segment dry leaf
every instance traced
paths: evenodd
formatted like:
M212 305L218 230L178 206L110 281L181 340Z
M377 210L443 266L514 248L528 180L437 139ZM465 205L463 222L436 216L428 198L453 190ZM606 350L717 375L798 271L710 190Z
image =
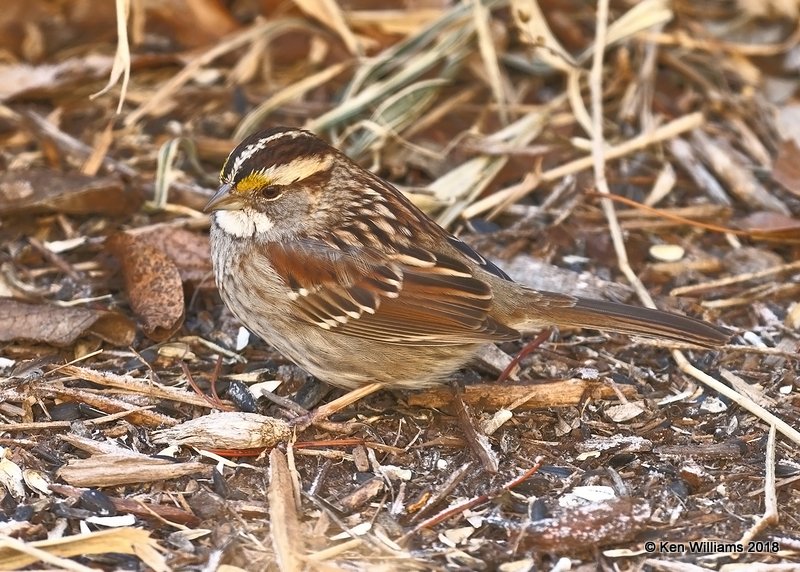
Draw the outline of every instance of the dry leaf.
M197 47L215 43L219 39L239 28L239 24L232 16L225 4L219 0L161 0L147 3L147 17L150 22L150 26L163 30L167 37L173 38L182 45L188 47Z
M800 195L800 148L795 140L790 139L782 142L778 151L778 155L773 164L772 176L775 181L779 183L786 189L796 195Z
M610 420L619 423L628 421L638 416L644 412L644 410L637 402L628 402L622 404L610 406L606 409L606 414Z
M168 338L182 325L184 316L184 296L179 272L175 264L165 252L132 234L120 233L109 238L106 244L110 251L120 260L125 281L125 287L133 310L139 320L146 335L156 341L162 341Z
M31 340L62 347L71 345L79 337L88 334L92 334L117 346L128 346L133 342L135 331L134 324L125 316L113 312L77 307L60 307L47 304L28 304L8 298L0 298L0 341Z
M800 241L800 220L779 213L778 212L756 212L735 221L736 226L741 229L750 233L751 237L764 240L792 242Z
M164 252L174 263L177 267L182 281L199 282L209 277L212 271L209 239L208 235L190 231L182 228L170 227L165 227L142 233L136 233L137 241L150 245Z
M103 214L117 216L132 213L139 209L143 199L136 194L125 190L119 178L115 176L101 177L91 177L77 173L69 173L48 169L36 169L23 171L8 171L0 175L0 215L51 212L74 214Z

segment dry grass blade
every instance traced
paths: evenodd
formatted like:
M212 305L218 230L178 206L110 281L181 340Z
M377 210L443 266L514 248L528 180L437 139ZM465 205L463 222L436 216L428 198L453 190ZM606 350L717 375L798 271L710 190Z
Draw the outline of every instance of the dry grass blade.
M357 69L340 102L336 107L306 123L306 128L316 132L323 132L351 119L372 105L391 97L411 83L419 80L436 66L444 64L446 69L456 65L470 54L471 40L475 33L474 23L469 5L462 4L454 7L441 17L413 35L384 51L374 58L367 60ZM503 0L482 0L485 7L495 7L502 4Z
M0 539L0 564L6 563L9 567L4 569L9 570L20 568L26 564L31 564L39 561L53 565L65 570L76 572L93 572L92 568L80 564L72 561L66 558L62 558L52 554L46 550L43 550L31 545L10 537ZM24 562L26 563L16 566L14 562L7 562L12 559L8 557L3 557L2 553L3 549L18 552L20 556L16 558L17 563ZM27 563L24 559L26 555L28 559Z
M643 35L642 40L668 46L677 46L690 51L703 51L715 54L722 52L727 52L735 55L741 59L742 56L772 56L786 53L796 46L800 40L800 27L795 27L791 34L781 41L775 42L761 42L749 43L724 41L717 38L693 38L685 34L663 33L651 32Z
M438 199L450 205L436 218L438 223L446 227L453 223L462 214L463 210L483 192L507 162L507 156L496 157L482 156L470 160L453 169L429 185L430 189ZM537 137L546 123L550 110L561 104L559 98L544 109L529 113L500 131L486 138L488 142L508 144L515 147L525 146Z
M738 405L777 429L782 434L796 444L800 446L800 432L755 402L747 396L743 395L692 365L680 351L672 351L673 357L681 370L722 395L730 399Z
M169 196L169 189L179 175L179 171L176 169L175 164L178 158L178 152L182 147L190 158L196 157L196 151L194 148L194 142L190 139L181 137L171 139L164 143L159 149L158 153L153 200L148 203L148 206L157 210L162 210L166 208ZM196 165L196 158L194 162Z
M487 72L488 80L498 106L498 113L502 124L508 124L508 96L506 92L504 79L501 72L490 26L491 19L487 7L477 0L472 3L475 29L477 33L478 45L484 66Z
M537 56L547 64L560 71L568 71L574 68L576 64L575 60L556 38L546 20L537 0L511 0L511 11L517 26L521 31L525 41L534 46L543 48L537 51Z
M354 55L361 55L363 50L360 42L350 29L347 23L340 7L335 0L293 0L296 5L304 12L322 24L331 28L336 32L345 44L349 52Z
M442 73L443 77L421 81L407 86L388 98L377 107L370 121L362 124L366 129L361 130L357 136L351 137L356 140L346 147L347 154L353 157L360 157L372 147L387 137L401 131L415 122L421 112L429 108L436 100L442 87L448 83L447 77L449 73L445 69Z
M428 50L438 37L448 31L466 25L468 31L473 22L470 17L471 9L469 4L458 4L421 29L403 39L382 52L377 56L366 61L356 72L353 79L344 92L342 99L346 101L362 90L365 85L369 85L390 74L392 71L406 66L409 60ZM488 8L498 8L506 4L506 0L483 0L482 3Z
M307 30L312 29L307 22L300 20L294 20L286 19L266 22L237 33L190 61L181 71L166 82L150 97L143 104L126 116L124 122L127 127L133 125L149 114L153 113L204 67L219 57L260 38L271 40L283 33L293 30Z
M357 93L352 93L333 109L317 117L306 124L306 128L316 132L321 132L332 128L362 112L371 105L393 95L443 62L458 62L466 55L472 34L471 30L456 29L447 33L429 50L410 57L400 69L386 79L377 80L367 85ZM361 75L369 75L369 71L364 71Z
M427 7L414 8L409 5L403 9L347 10L347 21L356 29L365 28L371 30L376 30L389 34L398 34L405 38L410 37L419 32L420 29L441 17L445 8L435 7L425 8Z
M777 524L779 519L778 503L776 489L776 430L775 425L771 425L769 431L765 457L764 514L758 518L742 537L739 542L744 546L748 546L751 541L762 534L768 526Z
M669 21L674 17L667 0L645 0L634 4L630 10L608 25L606 34L604 35L602 47L604 49L626 38L654 28ZM598 47L597 39L577 60L581 62L588 60Z
M607 148L605 154L606 160L618 159L654 144L668 140L679 134L696 128L703 124L704 118L701 113L694 113L679 118L660 126L651 132L643 133L631 139ZM497 192L490 196L475 202L465 209L462 215L466 218L474 217L494 208L499 204L508 205L513 204L537 187L525 184L510 187ZM538 175L540 182L551 182L581 171L592 168L594 159L591 154L545 171Z
M65 366L59 369L62 373L105 386L124 390L133 393L138 393L158 399L165 399L201 407L208 408L209 404L204 398L194 393L179 389L161 386L148 380L137 379L132 376L118 375L108 372L103 372L76 366Z
M762 208L789 216L790 212L787 206L778 198L761 185L748 167L739 163L736 159L736 154L731 146L718 140L714 140L699 130L693 133L693 137L695 153L700 154L708 163L717 175L727 183L727 187L738 197L746 203L756 208Z
M343 62L329 66L329 67L280 90L272 96L264 101L242 118L233 134L232 139L238 141L243 139L255 131L273 111L285 104L302 96L309 91L322 85L333 79L352 66L352 62Z
M796 261L789 263L771 267L755 272L747 272L712 281L708 281L698 285L681 287L675 288L670 291L670 296L679 296L696 295L716 289L741 283L758 280L769 277L800 271L800 261Z
M130 11L130 0L115 0L117 19L117 48L109 80L107 84L104 88L89 97L93 99L101 96L108 92L119 80L122 77L121 89L116 113L120 114L122 111L130 79L131 57L127 31L127 24Z
M27 543L8 538L0 540L0 569L11 570L27 566L41 560L67 569L84 571L93 569L75 563L62 560L73 556L114 553L118 553L136 555L139 549L148 547L155 548L159 545L150 538L150 532L134 528L120 528ZM158 572L169 570L162 556L156 558L149 558L146 563ZM157 552L146 551L149 556L158 555Z

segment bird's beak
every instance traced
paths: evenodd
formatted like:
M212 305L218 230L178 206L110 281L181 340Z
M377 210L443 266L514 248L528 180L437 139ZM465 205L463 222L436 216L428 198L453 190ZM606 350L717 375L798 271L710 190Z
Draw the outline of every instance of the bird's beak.
M241 197L237 193L233 192L230 184L223 184L209 201L204 208L204 212L209 212L219 210L240 210L244 205Z

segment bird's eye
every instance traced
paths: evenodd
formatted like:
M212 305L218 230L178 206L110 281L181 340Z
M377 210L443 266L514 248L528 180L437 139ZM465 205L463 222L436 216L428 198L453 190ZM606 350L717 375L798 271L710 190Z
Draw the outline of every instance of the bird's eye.
M269 185L265 187L260 191L263 198L267 200L275 200L281 195L283 191L282 186L278 185Z

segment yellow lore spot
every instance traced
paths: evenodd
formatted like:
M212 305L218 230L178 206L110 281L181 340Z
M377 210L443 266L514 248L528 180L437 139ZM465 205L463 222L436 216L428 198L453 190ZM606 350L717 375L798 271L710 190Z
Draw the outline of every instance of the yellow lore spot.
M257 171L249 174L236 183L236 192L245 193L264 188L272 184L272 180L262 171Z

